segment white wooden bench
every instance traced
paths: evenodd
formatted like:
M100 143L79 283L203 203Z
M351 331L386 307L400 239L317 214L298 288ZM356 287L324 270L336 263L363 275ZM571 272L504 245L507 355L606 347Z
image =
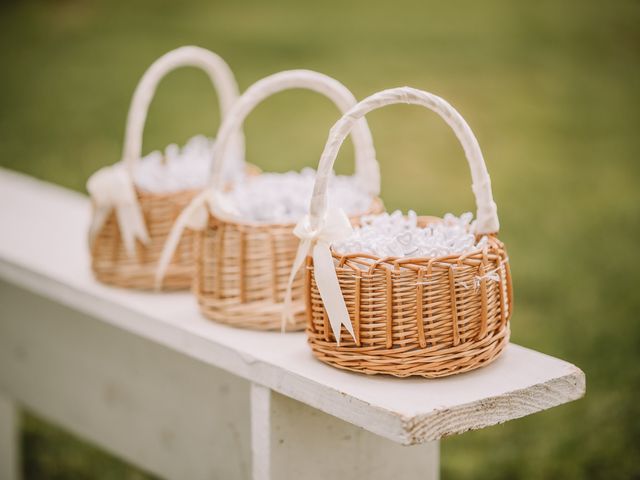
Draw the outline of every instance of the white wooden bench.
M18 478L17 430L22 405L128 461L162 477L180 479L402 479L438 479L440 438L504 422L574 400L585 394L585 374L570 363L512 344L494 364L474 372L439 380L382 378L346 373L322 364L312 357L303 333L281 335L229 328L203 319L190 293L163 294L139 293L102 286L91 277L86 241L90 202L82 195L5 170L0 170L0 479Z

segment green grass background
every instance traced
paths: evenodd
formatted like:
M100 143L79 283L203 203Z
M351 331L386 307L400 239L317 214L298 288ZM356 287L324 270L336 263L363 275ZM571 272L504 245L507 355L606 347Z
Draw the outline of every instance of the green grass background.
M99 167L119 160L127 105L139 76L156 57L178 45L195 44L213 49L230 62L242 89L269 73L291 68L312 68L339 78L360 98L386 87L408 85L430 90L452 101L476 132L488 164L514 274L516 306L512 324L512 341L572 361L586 372L588 384L586 399L507 424L443 440L442 467L444 479L640 478L640 280L638 250L640 227L640 2L633 0L602 2L581 0L524 2L500 0L442 2L398 0L315 1L112 1L48 0L0 3L0 165L83 191L87 177ZM402 208L432 214L473 210L468 169L453 135L436 116L416 107L396 106L369 115L383 175L383 196L389 209ZM337 111L324 97L297 90L279 95L262 104L246 122L249 160L268 170L284 170L315 164ZM23 438L24 464L27 479L92 479L143 478L147 476L32 416L25 417ZM162 84L151 109L144 140L145 152L202 132L214 136L218 123L216 99L203 73L188 69L170 74ZM339 159L339 171L349 172L352 156L348 147Z

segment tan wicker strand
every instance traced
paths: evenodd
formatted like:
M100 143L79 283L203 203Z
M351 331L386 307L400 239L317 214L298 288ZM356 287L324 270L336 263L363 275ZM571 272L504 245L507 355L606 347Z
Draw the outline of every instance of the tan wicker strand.
M487 267L486 269L487 261L487 254L486 249L483 252L483 262L480 268L480 285L481 307L481 320L479 336L478 338L482 338L486 335L488 316L487 293Z
M277 259L275 247L275 240L273 235L269 235L269 249L271 257L271 261L272 283L272 302L278 302L279 298L278 293L278 284L277 280L278 276L277 271Z
M326 311L324 311L323 314L323 325L324 337L325 341L329 342L331 338L331 334L329 320Z
M361 346L360 337L360 330L361 290L361 277L358 275L355 276L354 313L354 321L353 323L355 335L355 341L357 346ZM309 274L311 273L311 269L309 269ZM310 279L310 275L306 278Z
M307 296L305 299L305 306L307 321L307 328L313 329L312 314L311 315L312 305L309 297ZM310 267L310 263L311 259L307 258L305 262L305 284L309 284L311 275L312 272Z
M96 278L101 282L120 287L135 289L153 289L155 272L162 249L172 226L179 213L197 193L197 191L185 191L169 194L160 194L145 192L137 189L136 193L149 233L150 241L147 246L137 243L134 257L128 255L123 244L115 214L113 212L96 238L92 250L92 269ZM181 240L170 265L163 286L167 290L173 290L189 288L194 273L193 232L188 230Z
M217 260L215 264L216 266L216 273L214 277L216 285L217 298L220 299L222 294L223 268L225 261L224 254L223 256L224 249L225 229L225 225L219 222L215 222L218 223L218 233L216 245L216 256Z
M431 284L433 260L431 260L426 267L428 280L427 283L427 297L430 297L431 293ZM432 318L432 304L427 301L427 316L430 322ZM435 336L432 329L430 328L432 344L435 345L436 343Z
M507 312L508 310L508 316L510 316L513 308L513 296L512 281L510 265L505 251L504 259L504 264L506 281L505 279L508 303Z
M393 315L394 311L393 306L393 285L392 272L389 268L385 270L386 282L386 348L391 348L393 344Z
M242 303L246 302L245 271L246 257L245 259L246 251L246 235L244 231L240 231L240 240L238 261L239 281L239 298Z
M506 309L505 290L504 288L499 290L500 314L500 318L501 326L505 324L507 320ZM502 283L506 283L506 280L505 268L500 268L498 271L499 278Z
M422 268L418 270L417 287L417 293L416 291L417 298L416 309L418 334L419 344L421 348L426 348L426 342L424 330L424 309L423 305L424 295L424 271L426 271Z
M448 273L449 287L450 302L452 325L453 345L455 346L459 344L458 320L457 302L456 291L455 279L454 266L450 265Z

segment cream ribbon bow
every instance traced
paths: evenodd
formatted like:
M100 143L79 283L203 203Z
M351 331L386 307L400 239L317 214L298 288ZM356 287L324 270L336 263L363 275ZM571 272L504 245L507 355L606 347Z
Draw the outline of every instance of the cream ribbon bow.
M168 236L161 253L155 275L155 285L156 289L160 289L168 267L171 262L183 233L186 228L198 231L200 231L206 228L209 212L215 212L218 217L223 218L233 218L235 213L235 208L223 193L213 188L209 188L204 190L192 200L190 204L184 208L174 223Z
M355 336L353 328L336 273L333 259L330 248L331 243L343 241L349 237L353 231L352 226L345 212L341 209L329 209L317 229L312 229L309 214L302 218L296 226L293 232L301 240L288 281L283 312L282 325L284 331L286 321L292 322L292 288L295 277L310 251L314 262L314 278L329 318L330 324L338 345L340 344L341 325L344 325L355 341Z
M96 238L106 222L114 208L120 232L128 256L134 256L136 239L147 245L149 241L149 236L145 225L144 218L137 199L134 186L130 174L121 162L98 170L90 177L87 183L87 189L93 202L94 208L89 233L90 246L93 246Z

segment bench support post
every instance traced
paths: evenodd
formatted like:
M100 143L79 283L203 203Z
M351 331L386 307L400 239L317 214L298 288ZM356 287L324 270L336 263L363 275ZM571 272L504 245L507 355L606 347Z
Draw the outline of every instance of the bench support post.
M16 403L6 395L0 393L0 479L16 480L20 479L19 442L20 413Z
M344 421L274 392L263 386L252 384L251 394L252 458L253 480L294 479L317 480L331 478L346 480L356 480L365 478L369 480L387 479L401 480L408 479L435 480L439 478L439 441L408 447L394 443Z

